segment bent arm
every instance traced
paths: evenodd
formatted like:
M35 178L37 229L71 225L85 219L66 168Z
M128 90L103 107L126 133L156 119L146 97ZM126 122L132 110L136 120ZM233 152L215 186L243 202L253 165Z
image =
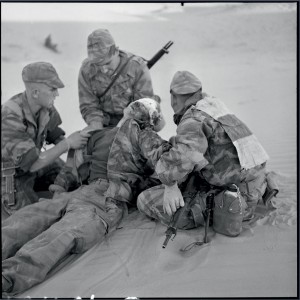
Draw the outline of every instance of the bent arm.
M208 148L207 131L210 129L205 122L201 122L192 118L188 118L180 123L177 129L177 134L175 138L175 144L169 152L162 154L156 166L156 172L162 183L168 186L173 186L176 182L180 183L183 182L188 174L193 171L196 166L200 169L207 165L208 161L204 158L204 154Z
M154 173L155 166L163 153L167 151L169 151L172 146L171 145L168 141L163 140L156 132L151 129L145 129L140 132L138 141L139 147L140 147L142 156L146 159L147 159L147 164L153 171Z
M2 134L1 139L1 145L2 157L12 160L15 166L16 166L21 170L25 172L29 170L31 166L38 157L40 152L40 150L36 145L32 137L28 134L26 125L23 123L22 119L19 115L12 113L6 114L2 112L1 131Z
M43 152L41 152L38 158L33 164L30 169L30 172L35 172L46 166L50 164L62 154L70 149L79 149L83 148L86 144L90 135L88 132L83 131L81 132L76 132L72 133L69 137L63 140L56 145L52 148Z
M68 147L69 148L67 139L64 139L52 148L40 153L40 154L38 158L32 165L30 169L30 172L35 172L41 169L54 162L59 156L68 151Z

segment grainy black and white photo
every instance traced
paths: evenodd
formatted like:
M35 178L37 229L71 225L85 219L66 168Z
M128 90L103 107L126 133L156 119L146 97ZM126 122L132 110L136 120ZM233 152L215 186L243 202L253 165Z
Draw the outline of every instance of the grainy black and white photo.
M123 299L156 298L207 298L278 297L289 298L298 296L297 211L297 36L297 2L158 2L151 3L97 2L1 2L1 172L2 298L119 298Z

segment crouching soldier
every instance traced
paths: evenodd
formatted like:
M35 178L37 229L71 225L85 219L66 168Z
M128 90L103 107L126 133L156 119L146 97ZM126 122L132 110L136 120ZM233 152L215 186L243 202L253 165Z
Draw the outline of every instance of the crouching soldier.
M100 129L94 132L89 140L85 154L89 155L87 167L79 168L82 181L87 181L87 185L83 185L71 192L58 193L52 200L44 200L24 208L5 220L2 225L2 290L8 295L15 295L44 280L49 271L63 258L73 253L83 253L97 243L102 241L107 234L112 233L120 222L127 209L127 204L133 204L138 193L144 189L157 183L152 183L149 177L154 171L154 167L162 153L168 150L172 146L166 141L162 140L156 132L162 128L163 121L158 102L151 99L145 98L132 103L124 110L124 116L117 127ZM62 188L69 189L60 177L55 184L62 183Z
M22 73L22 78L24 82L26 90L10 99L2 105L2 131L1 146L2 154L1 158L2 206L2 212L7 212L1 216L6 217L24 206L37 202L39 197L37 192L48 191L48 187L54 180L63 165L63 161L59 159L59 156L70 148L77 149L83 147L86 143L89 135L85 133L80 134L79 132L74 133L67 138L64 138L65 133L59 126L61 122L60 116L53 105L55 99L58 95L58 88L63 88L64 86L53 66L45 62L37 62L25 66ZM44 142L55 145L52 149L41 152Z
M185 222L181 227L186 228L192 228L204 224L203 211L205 207L205 199L209 190L224 191L230 186L235 185L234 191L239 195L241 208L244 219L251 218L258 202L261 201L266 191L268 180L272 182L271 174L266 171L267 154L257 139L243 122L238 119L219 99L207 95L202 92L202 85L199 79L188 71L179 71L174 76L170 86L171 104L174 111L174 121L177 126L177 134L173 139L174 145L170 150L162 155L157 164L155 169L158 176L163 185L154 187L142 193L139 197L137 203L139 210L151 217L159 220L165 224L169 223L172 215L181 207L185 205L182 193L187 177L194 173L198 179L197 188L201 193L198 203L194 203Z

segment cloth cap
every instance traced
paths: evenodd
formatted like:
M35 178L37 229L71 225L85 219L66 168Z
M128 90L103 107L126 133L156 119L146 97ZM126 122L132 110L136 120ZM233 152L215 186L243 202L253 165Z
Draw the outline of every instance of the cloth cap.
M35 62L37 63L32 63L24 67L22 73L22 78L25 83L28 82L42 83L46 84L51 87L58 88L63 88L64 86L63 82L60 79L55 69L50 63L44 62Z
M170 90L177 94L188 94L197 92L201 87L202 89L202 84L200 80L194 75L191 73L187 71L179 71L177 72L176 72L173 78L171 83Z
M108 52L108 50L111 46L115 45L115 42L109 31L106 29L98 29L94 31L88 36L87 48L88 46L88 53L95 52L94 54L97 54L97 56L106 56Z
M162 119L163 119L162 114L159 103L153 99L149 98L143 98L130 103L130 104L124 111L124 117L127 118L132 118L136 120L144 123L148 123L153 126L157 126Z

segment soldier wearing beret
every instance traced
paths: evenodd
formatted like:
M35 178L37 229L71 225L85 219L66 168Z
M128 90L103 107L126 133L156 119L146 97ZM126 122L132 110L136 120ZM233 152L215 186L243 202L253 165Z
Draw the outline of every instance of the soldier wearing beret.
M204 186L223 188L232 184L237 185L248 206L243 217L250 217L258 202L263 196L267 186L267 180L266 163L268 159L267 154L255 136L246 125L235 116L219 99L209 96L202 91L202 83L195 75L187 71L178 71L174 76L170 86L171 104L174 111L174 121L177 126L177 134L174 138L174 143L172 148L161 156L156 166L156 172L163 185L152 188L143 192L139 197L137 203L139 209L151 217L159 220L168 225L170 218L180 206L184 206L184 201L179 187L191 173L198 175ZM203 217L198 220L191 220L191 224L186 225L190 228L199 223L203 225Z
M87 44L88 58L84 60L80 69L78 83L80 110L84 120L89 125L98 129L109 126L114 127L122 117L124 108L135 100L146 97L154 97L150 73L143 59L126 51L120 50L116 46L115 42L109 31L105 29L98 29L89 34Z
M87 141L89 134L76 132L72 134L67 138L64 138L65 132L58 126L62 123L60 117L54 106L54 101L58 94L58 89L65 87L53 66L49 63L43 62L36 62L25 66L22 72L22 78L24 82L26 90L22 93L16 95L7 101L2 106L2 132L1 147L2 153L1 162L2 196L1 198L3 211L10 215L19 209L29 204L37 202L39 197L37 192L48 190L48 186L52 183L63 165L63 161L58 159L60 155L67 151L69 148L78 149L84 146ZM45 151L41 151L45 142L56 145Z

